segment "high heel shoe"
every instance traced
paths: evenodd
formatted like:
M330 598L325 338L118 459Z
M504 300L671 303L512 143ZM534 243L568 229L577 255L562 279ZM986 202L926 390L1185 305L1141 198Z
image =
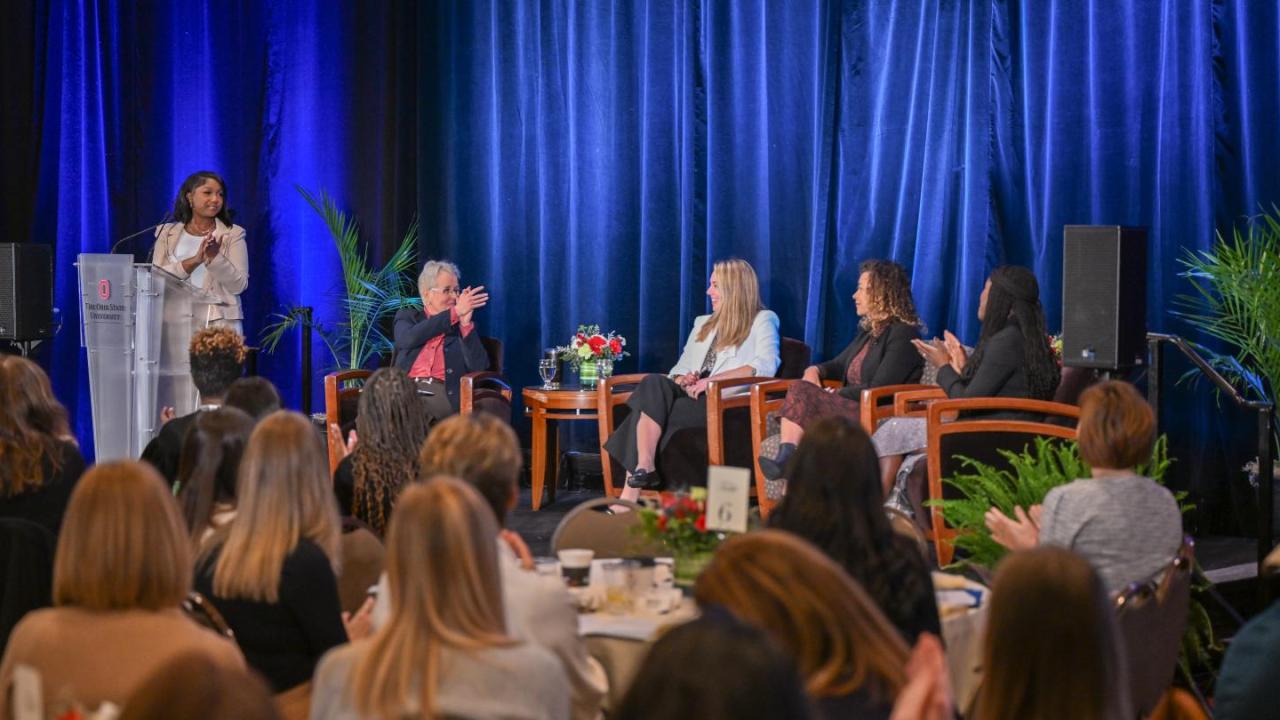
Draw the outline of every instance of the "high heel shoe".
M661 480L657 475L656 471L638 469L627 475L626 484L628 487L637 488L643 490L657 490L661 485Z
M762 454L757 458L761 471L767 480L776 480L782 476L787 462L796 449L796 445L792 443L782 443L775 457L771 458Z

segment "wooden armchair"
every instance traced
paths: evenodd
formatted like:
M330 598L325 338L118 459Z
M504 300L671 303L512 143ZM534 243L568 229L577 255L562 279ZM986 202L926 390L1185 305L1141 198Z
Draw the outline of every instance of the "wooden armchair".
M658 457L658 474L676 486L705 483L706 468L710 465L727 465L756 468L750 410L751 394L729 394L729 390L775 381L771 378L753 377L710 381L707 390L707 427L705 433L694 430L682 431L672 438L667 447ZM602 470L606 494L613 497L621 493L623 469L613 461L603 444L631 410L625 405L633 389L649 374L639 373L614 376L603 381L598 388L598 415ZM811 349L804 342L784 337L781 342L778 378L785 380L798 379L809 364Z
M500 417L509 423L511 418L511 410L513 394L511 386L502 375L504 354L503 343L497 338L482 336L481 341L489 356L489 366L487 370L468 373L460 377L459 400L459 412L464 415L474 412L483 412Z
M926 448L928 500L936 500L951 496L945 492L942 480L963 469L959 455L995 466L1004 466L1008 463L1000 454L1001 450L1020 451L1037 437L1049 437L1073 440L1077 437L1074 423L1079 417L1079 408L1073 405L1044 401L1013 398L971 398L938 400L931 403L926 411L927 442ZM939 566L951 563L954 550L951 540L957 533L946 525L940 507L929 507L931 522L926 534L934 544ZM973 412L984 413L1022 413L1040 420L976 416L948 421L947 416ZM1069 425L1054 423L1050 419L1067 420Z
M336 424L341 430L344 438L354 424L358 411L358 398L364 382L373 372L368 370L358 369L332 372L324 376L324 396L325 400L326 434L329 427ZM327 445L330 474L334 473L345 454L330 441L327 441Z
M752 465L755 477L755 488L762 518L766 518L779 500L770 497L766 489L767 483L758 460L764 448L765 442L773 433L772 420L781 409L787 391L794 379L776 379L753 384L750 389L749 400L751 431ZM836 380L827 380L823 382L824 387L837 388L842 384Z

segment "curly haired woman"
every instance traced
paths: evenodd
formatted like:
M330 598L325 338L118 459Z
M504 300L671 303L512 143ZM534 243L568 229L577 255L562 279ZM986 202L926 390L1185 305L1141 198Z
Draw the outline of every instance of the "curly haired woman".
M890 261L873 259L861 263L858 285L853 297L856 311L860 318L858 335L838 356L824 363L807 368L801 380L793 382L788 390L781 413L781 444L775 457L760 456L759 461L762 472L770 479L780 477L808 427L819 419L832 416L859 417L861 392L868 388L919 381L923 370L923 360L912 344L919 336L920 321L916 314L908 274L902 266ZM824 380L837 380L844 385L839 388L824 388Z

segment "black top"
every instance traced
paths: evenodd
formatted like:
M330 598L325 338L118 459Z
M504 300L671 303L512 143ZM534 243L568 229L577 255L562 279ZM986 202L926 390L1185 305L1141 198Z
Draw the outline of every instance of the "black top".
M821 379L846 381L846 373L852 360L863 347L870 344L863 362L861 374L864 383L860 386L844 386L837 392L848 399L859 400L863 389L888 385L918 382L923 372L924 360L910 341L919 337L918 327L900 322L894 322L878 335L863 331L836 357L817 366Z
M967 381L948 364L939 368L937 379L939 386L952 398L1002 397L1019 398L1028 398L1030 391L1026 371L1022 332L1016 324L1010 324L986 340L980 364Z
M871 596L886 616L902 634L908 645L913 645L923 631L941 637L941 627L934 587L929 569L915 544L910 540L895 533L892 547L887 554L885 570L880 578L869 578L854 568L846 568Z
M220 597L212 593L212 575L220 550L214 552L196 572L195 589L210 599L232 629L248 664L267 679L275 692L282 692L310 680L321 656L330 648L349 642L340 616L342 612L335 576L329 561L320 548L309 540L302 540L285 559L279 588L279 601L274 603Z
M354 492L355 482L353 464L353 454L348 453L339 463L335 469L333 477L334 492L340 512L343 517L352 516L354 507Z
M489 357L475 328L464 337L461 332L459 324L451 322L453 314L452 309L429 317L419 308L406 308L397 312L394 323L394 365L407 373L411 370L422 349L429 340L444 335L443 351L445 364L445 386L447 397L455 413L460 409L459 389L461 376L467 373L487 370L489 366Z
M41 462L42 476L46 479L39 488L10 497L0 497L0 517L10 517L28 520L44 527L57 539L70 495L85 469L85 464L78 447L70 441L58 441L60 466L55 473L51 458L45 456Z
M193 424L198 413L203 411L198 411L174 418L165 423L157 434L145 447L140 459L150 463L172 488L177 479L182 448L187 431Z

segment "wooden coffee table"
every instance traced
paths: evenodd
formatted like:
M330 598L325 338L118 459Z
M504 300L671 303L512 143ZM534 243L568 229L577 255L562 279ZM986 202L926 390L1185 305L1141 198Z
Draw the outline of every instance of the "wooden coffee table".
M532 422L532 450L531 459L532 493L531 502L533 510L538 510L542 502L544 484L549 474L551 480L551 495L553 500L558 479L559 461L558 432L553 432L548 436L548 421L597 421L597 389L586 390L571 386L555 390L546 390L536 386L523 388L522 393L526 416L530 417Z

